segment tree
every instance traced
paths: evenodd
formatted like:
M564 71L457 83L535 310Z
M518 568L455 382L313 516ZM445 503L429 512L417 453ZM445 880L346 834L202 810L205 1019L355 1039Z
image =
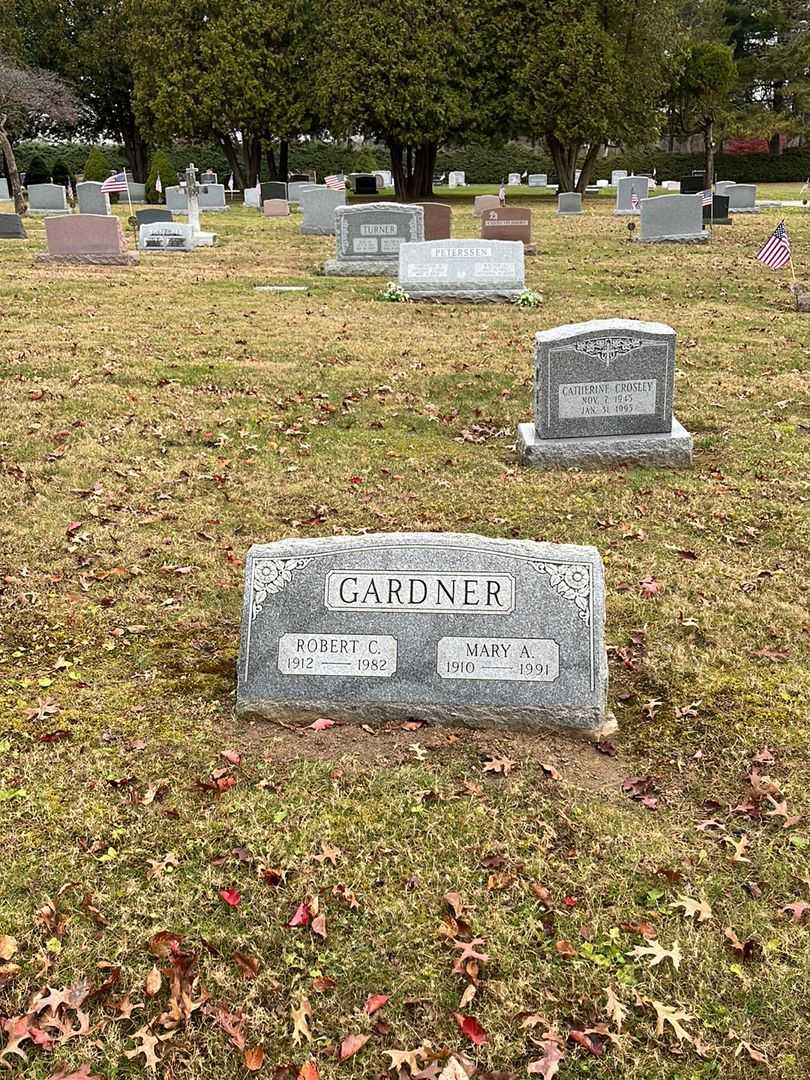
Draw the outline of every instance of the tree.
M54 183L67 187L71 181L70 173L66 164L62 157L57 157L52 166L52 178Z
M50 72L29 67L0 53L0 145L5 159L17 214L23 213L25 208L13 145L15 140L27 128L42 131L55 126L75 124L78 118L78 102L73 92L62 79Z
M317 85L321 109L332 132L348 133L355 130L384 142L388 146L397 197L406 200L432 195L432 178L438 146L475 126L478 101L474 75L478 65L471 62L477 41L475 24L484 4L475 0L411 0L403 5L368 4L359 18L356 0L324 0Z
M514 52L509 79L512 88L508 100L513 126L534 138L545 139L557 173L560 189L585 191L600 151L608 141L637 146L656 138L661 118L659 105L677 54L678 36L673 9L667 0L583 0L575 6L564 0L525 0L510 11ZM520 26L532 26L531 34L519 33ZM579 182L575 182L576 167L581 158Z
M52 176L51 171L43 157L37 154L30 161L26 173L26 185L35 184L47 183L51 182Z
M160 176L163 191L176 182L176 171L172 161L167 152L163 150L157 150L151 159L150 168L146 183L146 199L148 203L157 204L164 201L164 197L155 187L158 176Z
M715 128L719 121L728 116L731 110L731 94L737 82L737 70L731 47L716 42L701 41L692 45L687 54L686 61L678 86L676 114L681 130L688 134L702 134L704 145L704 169L707 187L711 187L714 182Z
M108 178L112 171L111 163L105 153L98 146L93 146L91 149L83 168L83 177L85 181L102 182Z

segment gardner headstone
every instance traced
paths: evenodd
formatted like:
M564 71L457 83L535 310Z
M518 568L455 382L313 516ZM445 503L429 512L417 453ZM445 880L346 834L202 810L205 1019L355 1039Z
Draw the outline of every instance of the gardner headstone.
M29 208L29 214L61 214L68 213L69 209L66 198L66 189L60 184L43 183L45 184L32 184L27 187Z
M0 239L26 239L27 235L24 229L21 217L14 213L4 213L0 215Z
M616 216L636 215L640 213L640 201L648 197L648 178L644 176L627 176L619 178L617 185L617 193L616 206L614 212Z
M640 226L638 241L642 243L672 242L685 243L700 243L709 241L709 234L703 228L702 198L699 194L687 195L677 194L642 199L640 205L641 209Z
M424 240L450 239L451 235L452 221L452 208L446 204L431 202L422 202L415 204L422 207L424 214Z
M242 716L310 723L315 716L362 724L420 719L433 724L533 731L549 727L602 736L616 728L608 709L603 565L596 548L488 538L466 534L393 533L316 539L293 539L251 547L247 557L238 667L237 712Z
M359 206L339 206L335 213L336 229L336 258L327 262L323 268L326 275L375 275L396 274L399 267L399 249L404 242L422 241L424 237L424 209L416 204L370 203Z
M583 213L582 202L582 195L578 192L560 192L558 195L558 214L565 215L574 215Z
M691 464L692 438L672 415L676 331L664 324L616 319L566 325L536 334L534 358L534 422L518 425L518 455L523 463L546 468L599 469L624 464L678 468Z
M403 244L400 249L399 272L399 285L412 299L451 302L508 302L517 300L525 287L524 248L522 242L510 241L458 240L449 240Z
M335 235L335 213L338 208L346 205L346 190L334 190L318 185L310 189L302 191L299 196L300 207L303 212L303 221L300 227L300 232L305 235Z
M481 238L488 240L513 240L522 242L525 254L534 254L536 249L532 241L532 213L530 209L513 206L509 205L492 209L483 214L481 218Z
M149 252L174 251L191 251L194 247L193 231L191 225L175 222L155 222L140 225L138 245L140 251Z
M100 182L89 181L76 184L76 191L79 208L79 213L103 215L111 213L109 195L101 190L102 186Z

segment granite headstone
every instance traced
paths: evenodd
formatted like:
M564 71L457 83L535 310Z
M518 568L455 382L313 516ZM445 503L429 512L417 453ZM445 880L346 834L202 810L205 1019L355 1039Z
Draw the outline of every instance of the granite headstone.
M0 176L0 201L7 201L11 199L11 196L7 179Z
M171 211L162 207L151 207L137 210L135 214L136 222L136 226L139 230L141 225L152 224L160 222L172 222L174 219Z
M525 254L533 254L536 250L532 240L532 210L511 205L491 209L481 216L481 239L492 240L513 240L523 242Z
M756 184L734 184L725 188L723 194L729 198L729 210L730 214L749 213L759 213L756 203Z
M452 226L452 209L450 205L433 202L422 202L415 205L421 206L424 212L424 240L450 239Z
M528 187L547 187L547 174L530 174L528 177Z
M188 213L188 200L187 191L184 186L178 185L167 187L164 192L166 208L174 214L180 214L184 215Z
M474 205L473 212L474 216L479 217L484 213L492 209L498 208L501 204L498 195L480 195L474 197Z
M261 203L269 199L288 199L288 184L279 181L261 182Z
M59 216L46 219L45 224L48 252L37 256L36 262L63 264L73 264L128 265L138 261L138 254L129 252L119 219L110 215L79 214Z
M221 212L229 209L226 204L224 185L215 183L209 184L201 183L199 187L199 206L201 211L208 212Z
M139 250L146 252L177 251L191 251L194 247L194 240L192 227L187 224L176 222L154 222L149 224L144 224L140 226L138 244Z
M699 194L686 195L679 194L646 198L640 201L640 227L638 241L644 243L672 242L685 243L701 243L709 240L709 234L703 228L702 198Z
M400 249L399 285L412 299L451 302L507 302L517 300L525 287L524 245L517 241L453 240L403 244Z
M558 214L565 215L575 215L583 213L582 200L582 195L578 192L560 192L558 195Z
M238 669L237 712L244 717L290 720L304 725L319 717L359 723L423 720L433 724L533 731L549 727L602 736L617 726L607 707L604 571L596 548L489 538L469 534L393 533L316 539L292 539L252 547L247 556Z
M702 192L706 186L704 173L693 173L681 177L680 182L680 193L685 195L688 194L694 194Z
M300 207L303 212L303 221L300 227L300 232L305 235L335 235L335 213L338 208L346 205L346 190L333 190L319 185L311 189L302 191L299 196Z
M263 213L265 217L288 217L290 213L289 201L282 199L266 199L263 205Z
M26 239L27 235L23 226L22 219L17 213L2 213L0 216L0 239Z
M636 215L640 213L640 200L647 198L649 189L647 176L626 176L618 179L617 186L616 206L614 212L616 216Z
M103 215L111 213L109 195L101 190L102 186L100 182L85 181L76 185L76 191L79 209L79 213Z
M61 184L43 183L43 184L30 184L27 189L28 194L29 214L64 214L69 212L66 196L66 190Z
M377 275L396 274L399 266L399 250L402 243L424 240L424 210L419 204L369 203L364 205L341 206L335 211L336 227L336 257L325 264L324 273L328 275Z

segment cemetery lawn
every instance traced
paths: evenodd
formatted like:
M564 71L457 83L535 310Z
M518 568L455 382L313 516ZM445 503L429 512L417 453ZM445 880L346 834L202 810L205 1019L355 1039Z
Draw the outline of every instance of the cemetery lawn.
M638 247L606 198L577 219L557 219L553 204L534 204L537 256L527 261L528 284L546 297L539 310L380 303L382 281L320 278L331 240L297 235L297 219L267 221L243 209L204 219L221 237L215 250L143 258L136 269L33 266L45 243L42 221L25 220L30 240L0 247L0 859L0 1061L12 1075L41 1080L84 1064L104 1079L142 1075L153 1057L159 1077L243 1078L249 1065L284 1080L313 1058L322 1077L380 1076L402 1050L432 1079L450 1052L464 1054L486 1072L545 1075L572 1078L703 1080L765 1074L785 1080L806 1078L810 976L810 616L807 611L810 318L792 311L787 271L772 273L753 261L756 250L783 215L792 234L798 276L810 279L810 215L798 208L739 217L706 247ZM242 566L251 542L362 531L448 530L596 545L605 560L612 702L620 732L600 749L566 740L444 730L293 729L233 720ZM697 441L691 472L544 473L517 467L512 448L516 424L531 417L533 332L562 323L617 316L669 322L678 332L676 414ZM32 994L76 985L51 1022ZM469 204L455 204L455 235L476 235ZM264 284L308 284L307 293L256 292ZM338 1060L346 1036L370 1036L353 1056ZM482 958L452 971L470 937ZM390 997L372 1016L364 1008L369 994Z

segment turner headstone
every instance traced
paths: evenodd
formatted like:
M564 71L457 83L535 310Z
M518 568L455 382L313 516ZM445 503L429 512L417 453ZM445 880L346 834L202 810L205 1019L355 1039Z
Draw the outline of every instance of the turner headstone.
M316 539L294 539L251 547L247 557L238 672L237 710L241 716L292 720L306 725L317 717L361 723L420 720L439 725L461 724L481 728L537 730L548 726L601 736L617 726L608 709L603 566L596 548L488 538L465 534L396 533Z
M674 467L690 465L693 440L672 414L676 335L670 326L633 320L613 319L566 325L538 333L535 338L534 367L534 422L518 425L518 456L526 464L547 468L606 468L622 464Z
M424 239L424 209L414 204L371 203L358 206L340 206L336 211L336 258L327 262L323 268L326 275L377 275L396 274L399 266L399 250L403 242L420 241Z

